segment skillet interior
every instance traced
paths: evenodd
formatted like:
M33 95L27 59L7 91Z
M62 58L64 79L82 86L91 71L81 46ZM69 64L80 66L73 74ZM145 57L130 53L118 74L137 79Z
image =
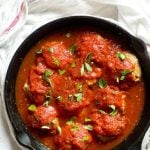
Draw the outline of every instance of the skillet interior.
M49 23L43 26L30 35L21 45L16 52L10 63L7 73L5 81L4 96L6 108L10 121L14 129L15 135L17 140L20 144L29 148L29 149L44 150L47 148L36 140L28 131L22 121L19 115L15 101L15 87L17 75L20 65L26 54L30 49L34 45L46 35L60 29L74 27L72 28L77 28L81 26L87 26L93 27L98 30L98 29L102 30L107 31L118 36L122 39L127 43L130 50L136 55L139 60L142 70L144 81L145 82L146 96L145 103L142 115L139 123L129 137L114 149L119 150L131 150L129 149L136 150L140 149L140 145L143 137L146 130L150 124L150 103L149 101L150 97L150 93L147 91L150 91L150 69L148 69L150 65L150 58L148 57L148 53L144 43L139 39L135 38L126 31L117 25L103 19L87 16L72 16L70 17L62 18Z

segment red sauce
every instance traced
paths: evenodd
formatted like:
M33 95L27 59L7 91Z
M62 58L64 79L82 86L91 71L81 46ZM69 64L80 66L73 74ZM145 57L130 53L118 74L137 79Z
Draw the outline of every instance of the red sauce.
M112 149L123 141L132 131L137 124L140 118L144 103L144 84L141 77L137 77L135 73L135 64L132 59L127 55L128 49L123 47L121 43L113 37L91 31L84 30L84 31L79 30L68 33L62 32L47 36L36 44L28 53L22 63L18 75L16 85L16 101L20 115L26 125L30 131L37 139L48 147L54 147L61 150L74 149L98 150L100 149L105 150Z

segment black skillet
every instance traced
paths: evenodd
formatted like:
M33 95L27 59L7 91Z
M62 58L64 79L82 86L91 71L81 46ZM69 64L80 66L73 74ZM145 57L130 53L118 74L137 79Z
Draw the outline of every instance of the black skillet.
M19 144L30 149L39 150L46 150L47 148L38 141L29 133L21 119L19 114L17 108L15 100L15 87L17 74L21 63L25 56L28 52L32 46L33 46L46 35L64 28L71 28L69 27L75 28L87 26L94 28L97 30L105 31L114 35L116 35L128 45L128 47L131 51L131 52L135 54L139 60L142 70L143 77L144 79L146 92L145 103L141 118L138 124L134 130L127 139L122 142L122 143L113 149L118 150L141 150L141 143L144 135L150 124L150 68L149 70L150 64L150 59L148 56L148 52L145 45L143 41L135 37L119 26L113 23L102 18L98 18L89 16L70 16L52 21L41 27L31 34L21 45L17 50L10 63L5 80L4 97L6 109L10 122L14 130L14 134Z

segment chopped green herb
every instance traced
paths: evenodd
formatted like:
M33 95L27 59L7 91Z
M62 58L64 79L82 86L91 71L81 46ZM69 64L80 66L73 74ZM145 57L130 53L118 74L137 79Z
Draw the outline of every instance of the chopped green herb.
M40 49L36 51L36 54L42 54L42 49Z
M74 61L71 63L71 67L74 68L76 67L76 63Z
M49 91L48 91L45 97L46 100L50 101L51 96L51 92Z
M89 64L85 62L85 64L84 64L86 69L88 72L92 72L92 68Z
M114 116L118 113L118 109L116 109L115 105L109 105L109 108L113 109L112 110L109 114L110 116Z
M92 59L93 55L91 52L89 52L86 57L85 59L85 63L86 62L89 64L91 64Z
M48 107L50 102L51 101L47 100L43 103L43 106Z
M100 112L102 114L107 114L104 110L100 109L97 111Z
M53 75L53 71L49 70L45 70L43 74L45 77L51 77L49 76Z
M74 132L79 130L79 127L77 125L73 124L71 128L71 131Z
M60 126L57 126L57 130L60 135L62 131Z
M91 122L92 121L91 118L85 118L84 121L87 122Z
M53 71L49 70L45 70L43 74L43 78L50 86L51 84L49 77L52 75L53 75Z
M65 34L65 37L70 38L71 36L71 32L70 34L69 32Z
M89 136L85 136L80 140L84 142L89 140Z
M60 63L58 59L56 57L52 56L52 60L53 59L55 65L58 66L60 65Z
M102 78L100 79L99 79L98 83L99 87L103 89L104 88L106 88L107 84L107 82Z
M121 75L120 80L124 80L128 74L132 72L133 71L127 70L123 70L121 73Z
M58 118L56 118L52 120L52 122L55 126L58 122Z
M93 126L89 124L90 125L84 125L84 128L87 130L92 131L93 130Z
M27 94L30 90L30 87L28 83L25 83L23 87L23 89Z
M70 118L66 123L68 125L73 125L75 120L76 120L76 117L74 116Z
M66 71L65 70L61 70L59 69L58 71L60 75L63 75Z
M83 63L80 70L81 77L82 75L83 77L84 72L85 72Z
M48 51L52 53L54 52L54 48L50 48L52 47L48 48Z
M125 60L126 57L127 56L119 51L117 53L117 57L121 60Z
M69 51L73 54L74 54L76 47L76 45L74 44L72 44L69 49Z
M75 93L74 96L75 97L77 102L80 102L82 99L82 93Z
M99 105L100 103L97 99L95 102L95 105Z
M51 128L48 126L41 126L41 129L45 129L49 130Z
M119 83L119 77L117 77L116 80L117 83Z
M32 104L28 107L28 110L34 112L36 109L37 108L36 105Z
M61 97L63 96L58 96L56 99L60 102L61 102L63 98Z
M79 92L82 92L82 83L77 83L76 88Z

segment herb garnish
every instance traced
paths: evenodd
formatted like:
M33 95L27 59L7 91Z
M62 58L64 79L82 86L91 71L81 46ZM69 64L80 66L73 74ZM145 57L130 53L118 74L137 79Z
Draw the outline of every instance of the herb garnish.
M93 126L89 124L90 125L84 125L84 128L87 130L92 131L93 130Z
M56 99L60 102L61 102L63 98L61 97L63 96L58 96Z
M73 54L74 54L76 47L76 45L74 44L72 44L69 49L69 51Z
M85 62L84 65L85 65L85 69L89 72L92 72L92 68L89 64Z
M76 67L76 63L74 61L71 63L71 67L74 68Z
M91 118L86 118L85 117L84 122L91 122L92 121Z
M65 37L70 38L71 36L71 32L70 34L69 32L65 34Z
M67 71L65 70L61 70L59 69L58 71L60 75L62 75Z
M117 53L117 57L121 60L125 60L126 56L126 55L119 51Z
M42 49L40 49L36 51L36 54L42 54Z
M76 88L79 92L82 92L82 86L83 88L82 83L77 83Z
M116 105L109 105L109 109L110 107L112 110L109 114L110 116L114 116L118 113L118 109L114 106Z
M89 136L85 136L80 140L84 142L89 140Z
M75 97L77 102L80 102L82 99L82 93L75 93L74 96Z
M77 125L73 124L71 128L72 129L70 130L74 132L79 130L79 127Z
M59 61L56 57L52 56L53 61L56 66L59 66L60 62Z
M33 112L37 109L36 105L32 104L28 107L28 110Z
M89 52L86 57L85 59L85 63L86 62L89 64L91 64L92 59L93 55L91 52Z
M121 73L121 75L120 80L124 80L128 74L132 72L133 71L127 70L123 70Z
M100 80L99 78L98 84L101 89L102 87L102 89L107 87L107 84L106 79L105 81L102 77Z
M52 53L54 52L54 48L50 47L49 49L48 47L48 51Z
M43 74L43 78L50 86L51 84L49 77L52 75L53 75L53 71L49 70L45 70Z

